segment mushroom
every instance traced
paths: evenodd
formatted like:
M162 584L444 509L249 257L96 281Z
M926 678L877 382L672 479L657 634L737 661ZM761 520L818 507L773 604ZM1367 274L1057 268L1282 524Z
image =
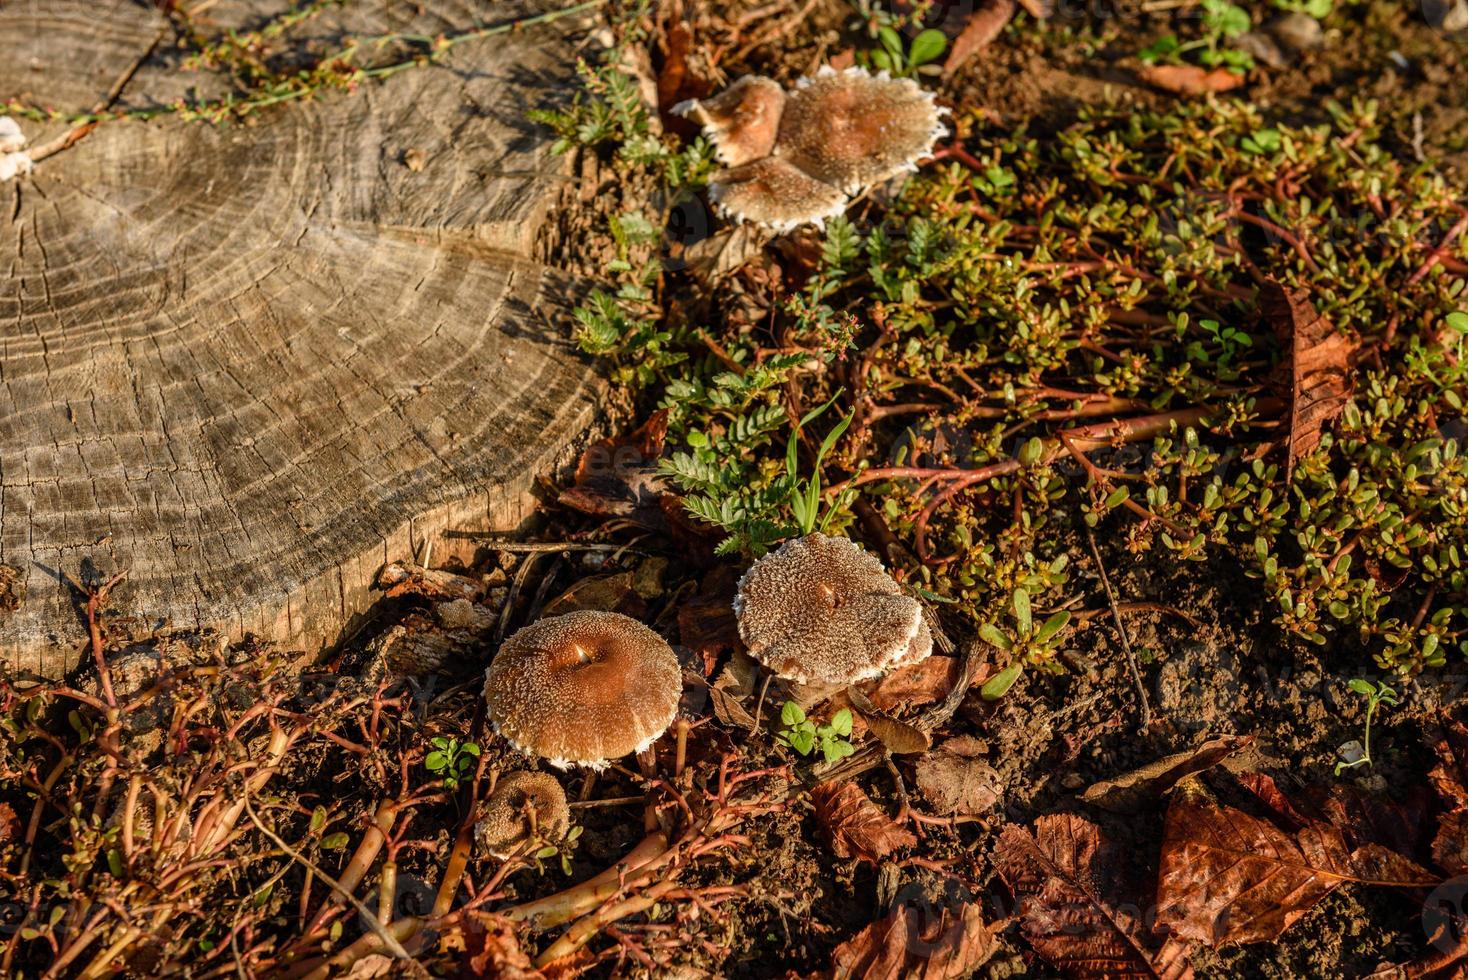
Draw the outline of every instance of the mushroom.
M777 676L802 684L848 685L924 659L931 653L933 641L919 602L903 593L876 557L847 539L817 533L788 541L777 550L756 561L740 581L734 603L740 634L750 653Z
M915 161L931 154L935 142L947 132L939 117L948 110L935 104L933 96L910 79L893 79L884 72L873 75L860 67L837 71L825 65L814 77L801 78L788 94L770 79L747 75L713 99L682 102L672 110L702 125L725 168L712 175L709 198L726 214L784 232L808 222L821 226L825 219L843 213L852 195L915 167Z
M522 752L540 757L561 769L575 764L601 770L612 760L644 751L670 726L678 710L683 678L675 653L659 635L639 622L617 613L583 610L541 620L518 631L504 643L486 673L485 694L489 719L496 731Z
M474 840L479 849L496 858L505 859L532 840L555 844L566 836L570 821L570 813L564 790L556 779L547 773L515 772L503 776L483 805L480 819L475 823Z

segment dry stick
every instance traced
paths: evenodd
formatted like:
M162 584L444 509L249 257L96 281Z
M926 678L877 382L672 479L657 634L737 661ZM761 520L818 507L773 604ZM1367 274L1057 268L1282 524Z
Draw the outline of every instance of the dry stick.
M1145 731L1151 724L1151 712L1145 688L1134 653L1130 645L1127 631L1118 608L1094 535L1090 527L1085 527L1089 545L1099 573L1128 662L1130 672L1138 694L1142 718L1141 728Z
M263 824L255 812L246 793L242 798L244 811L257 829L296 862L309 869L355 907L370 930L377 935L387 949L397 958L417 965L398 940L385 930L382 924L368 907L339 882L293 848ZM421 964L415 973L422 972Z

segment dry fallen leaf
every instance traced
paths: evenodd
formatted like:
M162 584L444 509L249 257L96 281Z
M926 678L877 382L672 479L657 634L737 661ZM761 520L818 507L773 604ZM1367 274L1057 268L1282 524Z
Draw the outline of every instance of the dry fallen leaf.
M954 40L944 64L942 73L944 77L949 77L974 54L992 42L1000 33L1013 16L1016 8L1016 0L984 0L970 15L963 29Z
M1440 719L1440 734L1433 747L1438 763L1429 774L1432 783L1447 805L1453 808L1468 807L1468 726L1461 721L1450 719L1444 714Z
M1099 827L1072 813L1040 816L1031 832L1014 825L1005 828L997 844L994 859L996 870L1016 899L1022 932L1037 952L1053 966L1074 978L1159 978L1163 980L1185 980L1194 974L1187 959L1188 945L1173 938L1156 939L1132 910L1142 905L1118 893L1119 870L1134 859L1103 838Z
M1151 803L1183 778L1207 770L1252 742L1252 737L1221 736L1206 741L1188 750L1170 755L1118 777L1093 784L1080 796L1085 802L1116 812L1134 812Z
M627 571L586 577L572 584L568 589L546 604L540 615L547 617L583 610L616 612L639 619L647 613L647 603L634 590L634 572Z
M893 754L912 754L926 751L932 744L931 734L911 723L891 716L877 709L861 690L856 687L850 687L836 700L844 700L853 710L857 719Z
M986 751L978 740L968 736L960 736L947 740L921 758L916 764L916 786L939 814L977 815L986 813L995 807L1002 798L1002 782L997 772L984 761Z
M1440 818L1438 831L1432 846L1433 859L1450 874L1468 874L1468 724L1448 718L1445 714L1440 717L1440 734L1433 747L1438 763L1428 775L1449 811Z
M1335 419L1346 406L1351 387L1351 357L1356 348L1355 342L1337 331L1331 322L1314 309L1306 289L1289 290L1273 279L1261 286L1259 298L1262 314L1291 352L1290 365L1291 408L1287 462L1287 471L1291 471L1296 461L1313 450L1320 442L1323 427Z
M739 635L737 617L733 611L734 580L723 574L725 566L718 566L703 582L700 595L691 597L680 603L677 614L680 644L696 653L702 661L705 676L710 676L724 657L744 650L744 645Z
M522 949L513 922L501 916L475 910L466 924L464 942L466 947L462 964L464 973L477 977L493 977L499 980L545 980L545 975L534 967L530 959Z
M645 527L661 530L667 525L660 505L663 497L674 496L669 481L658 472L657 464L662 451L668 425L668 409L653 413L637 430L624 435L597 441L584 450L576 470L573 485L559 493L559 503L592 516L627 516Z
M0 843L16 839L20 832L20 823L19 818L14 809L9 803L0 803Z
M1144 65L1137 72L1143 81L1165 91L1182 95L1199 95L1229 91L1244 84L1245 77L1223 68L1206 69L1195 65Z
M977 906L965 902L956 910L941 908L936 918L930 913L908 904L899 905L886 917L871 924L835 949L832 955L832 978L838 980L963 980L991 958L998 946L997 934L1006 923L986 925Z
M963 666L959 657L934 654L922 660L895 670L876 681L862 685L863 691L877 710L889 713L941 702L957 682ZM984 676L975 677L974 684L982 684Z
M1440 821L1438 831L1432 846L1433 860L1451 875L1468 875L1468 808L1460 808L1443 816Z
M1415 887L1437 883L1437 878L1408 859L1380 845L1368 843L1349 849L1341 830L1322 821L1309 821L1291 833L1261 818L1207 799L1197 784L1183 783L1169 805L1159 866L1158 922L1179 936L1212 945L1272 941L1316 903L1345 881L1393 887Z
M874 863L893 852L916 844L916 837L893 821L853 781L820 784L811 791L817 817L825 831L834 853L841 858L856 857Z

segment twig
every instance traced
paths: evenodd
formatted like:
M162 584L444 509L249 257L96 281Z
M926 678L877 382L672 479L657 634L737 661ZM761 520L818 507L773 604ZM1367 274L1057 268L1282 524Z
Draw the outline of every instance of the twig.
M1122 645L1128 661L1129 669L1137 691L1141 712L1141 727L1144 731L1151 726L1151 711L1145 688L1135 656L1130 644L1128 634L1119 609L1092 530L1089 526L1085 526L1089 546L1097 567L1101 581L1109 603Z

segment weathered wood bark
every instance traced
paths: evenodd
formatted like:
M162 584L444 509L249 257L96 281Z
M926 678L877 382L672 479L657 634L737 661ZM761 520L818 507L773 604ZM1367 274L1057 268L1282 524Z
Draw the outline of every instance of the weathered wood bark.
M263 111L246 124L222 127L173 119L110 121L0 192L0 562L19 578L20 604L0 613L0 654L13 667L53 677L73 667L84 645L74 592L61 580L91 568L129 571L113 602L117 612L176 627L208 626L317 651L369 604L371 579L385 558L406 556L448 527L511 527L523 517L530 481L564 457L592 419L599 382L568 342L564 313L579 283L534 258L538 232L566 178L525 110L563 97L589 20L582 16L456 47L445 62ZM208 73L184 72L170 22L147 3L115 0L11 0L0 5L0 94L73 112L92 108L133 70L117 104L138 107L227 90ZM431 36L522 17L551 5L371 1L334 10L305 29L323 49L351 35L410 30ZM228 1L206 8L216 23L249 27L285 3ZM34 146L67 130L25 123Z

